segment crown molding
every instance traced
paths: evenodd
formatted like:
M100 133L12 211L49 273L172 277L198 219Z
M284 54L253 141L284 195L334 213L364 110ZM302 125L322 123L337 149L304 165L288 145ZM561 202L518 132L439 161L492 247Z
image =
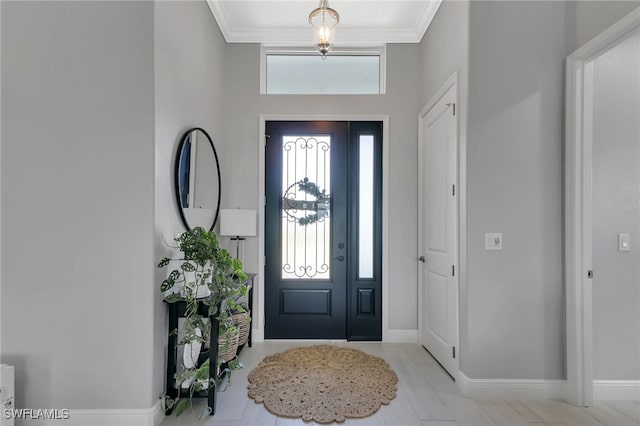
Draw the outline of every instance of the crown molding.
M336 46L345 45L398 43L420 43L429 26L434 18L443 0L426 1L424 7L418 18L414 27L408 28L392 28L375 27L362 29L338 27L336 31ZM293 45L308 44L312 32L307 28L279 28L275 29L255 28L234 28L230 22L221 0L207 0L210 9L227 43L289 44Z
M217 0L206 0L207 4L208 5L217 24L223 36L228 43L230 42L228 35L232 32L231 27L226 17L227 16L221 1Z
M426 2L423 11L419 17L418 24L416 30L417 40L418 44L422 39L428 28L433 20L443 1L444 0L435 0L433 1Z

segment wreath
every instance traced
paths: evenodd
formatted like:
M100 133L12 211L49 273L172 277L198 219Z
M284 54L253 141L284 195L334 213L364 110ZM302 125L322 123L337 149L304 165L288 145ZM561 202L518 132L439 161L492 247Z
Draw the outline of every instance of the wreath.
M297 186L298 190L316 198L315 204L316 206L315 213L306 215L303 217L296 217L285 210L289 216L295 219L299 225L304 226L313 224L329 215L330 205L330 196L324 189L320 189L318 185L310 181L305 176L305 178L292 184L287 190L285 194L294 186ZM289 200L290 205L297 208L297 202L293 200ZM318 209L321 204L324 208Z

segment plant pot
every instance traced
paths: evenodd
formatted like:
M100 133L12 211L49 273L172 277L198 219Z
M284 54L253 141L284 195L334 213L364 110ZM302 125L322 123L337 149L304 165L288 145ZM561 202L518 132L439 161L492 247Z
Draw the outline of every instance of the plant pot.
M202 342L198 340L194 340L184 345L183 354L183 363L186 368L189 369L195 368L197 365L197 361L202 348ZM200 329L196 327L195 333L198 337L202 337L202 333Z
M211 293L207 283L202 280L204 270L196 262L188 261L184 263L190 263L194 269L193 271L183 271L184 282L180 289L180 295L184 298L188 295L193 295L197 298L203 298L208 297Z
M239 330L232 333L228 333L220 335L218 339L218 360L223 363L232 360L236 356L238 347L239 335Z
M251 326L250 321L250 312L245 312L241 313L237 313L232 316L234 325L238 328L239 334L239 340L238 345L241 346L247 343L250 329Z

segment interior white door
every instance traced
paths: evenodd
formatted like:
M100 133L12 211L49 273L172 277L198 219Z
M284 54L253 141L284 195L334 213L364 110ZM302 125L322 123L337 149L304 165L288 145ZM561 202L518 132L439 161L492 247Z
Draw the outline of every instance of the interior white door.
M456 349L458 337L458 279L457 275L458 243L457 160L456 88L454 79L454 84L446 85L434 102L427 106L419 118L420 134L420 217L419 268L421 309L420 320L420 335L421 343L454 378L457 370Z

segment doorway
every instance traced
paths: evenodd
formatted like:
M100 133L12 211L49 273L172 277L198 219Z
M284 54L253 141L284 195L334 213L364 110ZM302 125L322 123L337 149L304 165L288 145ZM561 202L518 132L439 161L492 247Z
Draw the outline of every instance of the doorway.
M567 347L567 392L565 399L576 405L591 406L594 399L636 399L640 388L640 380L594 380L594 373L612 375L628 361L607 356L607 363L597 362L605 358L602 351L610 351L620 357L631 356L637 362L637 347L630 346L637 337L637 304L630 315L626 307L633 300L638 300L637 278L627 289L620 287L627 278L615 277L607 271L613 265L631 261L631 265L637 266L637 255L633 259L634 237L637 241L637 209L631 221L618 217L612 227L607 228L608 216L606 198L620 204L611 211L616 215L633 210L634 199L621 195L619 190L627 187L631 195L637 197L638 192L637 164L630 167L626 160L637 161L637 154L627 151L612 161L611 168L606 164L609 157L624 147L637 150L638 133L637 111L640 107L640 93L638 89L637 72L622 66L609 67L606 63L616 55L616 49L630 42L630 51L637 55L637 46L632 38L640 32L640 9L636 9L612 26L567 57L566 110L566 143L565 166L566 197L565 212ZM622 323L604 330L603 314L606 310L606 321L612 324L623 311L627 312ZM608 69L616 74L608 79L615 84L605 91L600 77L608 74ZM621 175L624 185L609 184L609 189L600 186ZM633 373L638 363L626 369L625 376ZM607 98L613 95L615 101L607 107ZM624 270L631 273L634 267L625 266ZM594 353L594 345L605 343ZM616 339L624 345L610 343ZM614 267L614 274L621 273Z
M382 340L382 122L318 121L267 121L265 125L266 142L265 155L265 339L315 339Z

